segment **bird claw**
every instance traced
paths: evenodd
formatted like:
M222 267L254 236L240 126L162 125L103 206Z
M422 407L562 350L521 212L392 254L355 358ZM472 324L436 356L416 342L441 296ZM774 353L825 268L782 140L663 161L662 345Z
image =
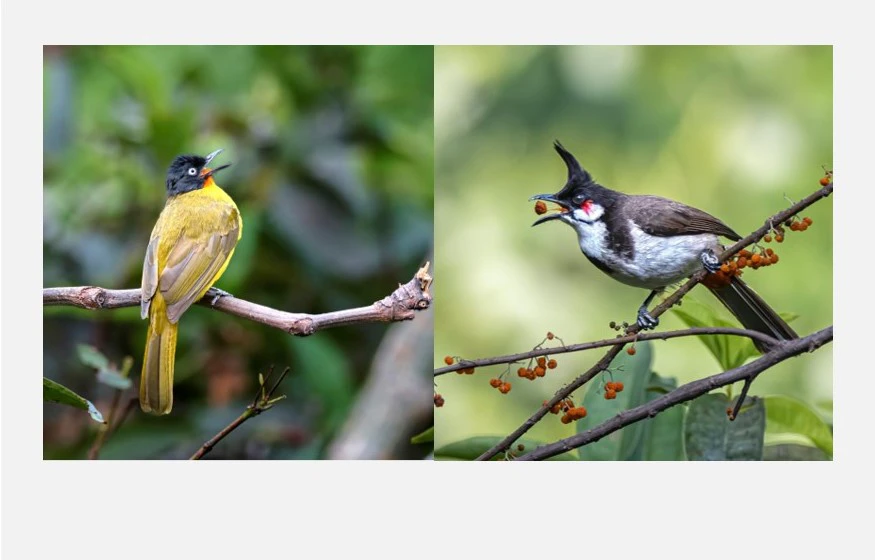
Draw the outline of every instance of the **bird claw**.
M654 317L650 314L645 306L643 306L638 310L637 324L641 330L650 330L654 328L659 325L659 319Z
M705 269L710 273L716 273L720 268L720 264L719 259L713 251L709 249L705 251L701 254L701 260Z
M235 297L230 293L215 287L211 287L205 295L208 296L212 296L211 306L215 306L215 305L221 297Z

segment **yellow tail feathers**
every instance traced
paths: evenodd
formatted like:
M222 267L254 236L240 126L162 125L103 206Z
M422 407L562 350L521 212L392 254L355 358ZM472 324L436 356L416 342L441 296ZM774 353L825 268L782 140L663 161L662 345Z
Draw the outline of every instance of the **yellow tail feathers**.
M160 415L167 414L172 410L173 396L173 389L174 367L178 325L170 323L167 317L165 301L157 292L151 303L150 310L150 323L148 331L139 391L140 406L144 412Z

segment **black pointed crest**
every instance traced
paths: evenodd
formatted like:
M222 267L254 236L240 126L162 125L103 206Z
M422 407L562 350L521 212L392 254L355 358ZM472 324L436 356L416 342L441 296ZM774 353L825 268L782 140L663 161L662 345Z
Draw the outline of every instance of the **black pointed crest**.
M587 171L585 171L573 155L567 150L562 145L558 140L554 140L554 148L565 163L568 169L568 181L571 182L573 178L578 178L585 183L592 181L591 177Z

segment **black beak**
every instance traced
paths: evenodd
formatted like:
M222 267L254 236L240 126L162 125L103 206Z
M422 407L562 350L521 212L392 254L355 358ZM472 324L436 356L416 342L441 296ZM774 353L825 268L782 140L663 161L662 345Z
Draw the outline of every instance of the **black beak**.
M212 176L219 171L229 167L231 166L231 163L230 163L214 168L210 168L208 172L204 174L204 177L208 177Z
M551 194L541 194L530 197L529 201L540 200L553 203L558 205L565 209L569 209L568 204L556 198L556 196ZM550 213L543 216L537 220L532 224L533 227L552 220L561 218L563 213L561 212L557 212L553 213Z

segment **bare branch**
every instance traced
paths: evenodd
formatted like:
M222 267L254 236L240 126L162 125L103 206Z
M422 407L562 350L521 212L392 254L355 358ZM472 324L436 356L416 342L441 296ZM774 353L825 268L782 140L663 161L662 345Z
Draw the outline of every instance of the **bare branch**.
M591 429L554 443L537 448L532 452L518 458L517 460L539 460L551 457L596 441L609 434L633 423L652 417L673 406L696 398L718 388L743 380L749 379L785 360L803 353L810 353L827 343L833 340L833 327L829 326L817 332L802 338L782 342L756 360L736 368L686 384L662 396L637 407L623 411L605 422Z
M305 336L327 328L370 322L389 322L413 319L416 311L427 309L433 300L429 290L432 279L428 273L429 263L426 263L409 282L398 287L393 293L369 306L318 314L293 313L281 311L233 297L222 297L212 306L210 295L203 298L197 303L236 316L241 317L279 329L296 336ZM93 310L140 306L140 289L113 290L92 286L43 288L43 306L65 305Z
M278 401L284 398L285 396L273 397L273 393L289 372L290 368L286 367L269 390L265 391L267 382L269 381L273 371L272 365L267 376L260 385L252 404L249 405L244 412L233 421L214 436L204 443L192 456L189 460L198 460L211 451L213 447L228 435L249 419L258 415L268 410Z

